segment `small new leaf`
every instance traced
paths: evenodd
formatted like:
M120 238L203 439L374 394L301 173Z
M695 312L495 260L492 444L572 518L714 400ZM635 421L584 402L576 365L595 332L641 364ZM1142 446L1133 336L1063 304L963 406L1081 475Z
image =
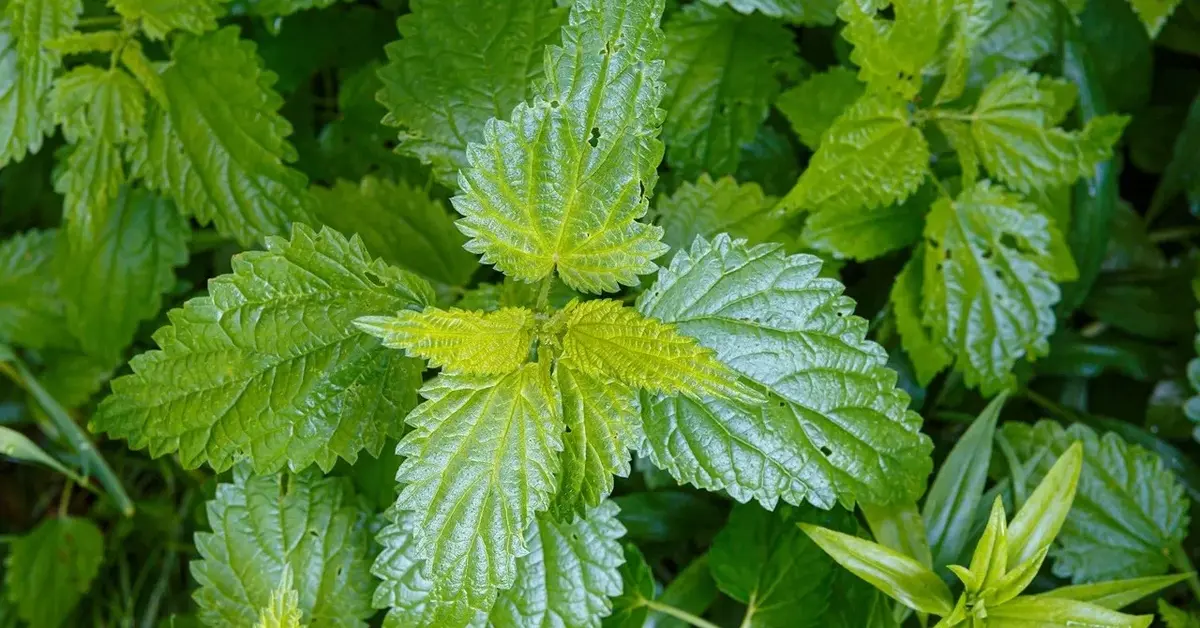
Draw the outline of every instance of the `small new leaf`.
M428 360L431 368L443 368L445 372L484 375L502 375L516 370L528 360L534 329L534 312L524 308L504 308L493 312L485 313L452 309L448 311L435 308L427 308L421 312L402 311L393 317L364 317L356 320L355 325L367 333L380 338L386 347L404 350L409 356Z
M289 563L284 569L279 584L273 592L267 605L260 612L259 619L254 628L302 628L301 622L302 616L299 606L299 596L292 584L292 571Z
M859 67L859 78L874 90L894 93L905 101L912 100L920 89L924 73L937 56L942 33L950 20L949 3L926 0L895 0L891 2L842 2L837 14L847 23L841 34L854 48L849 58ZM875 13L889 4L894 18L885 18Z

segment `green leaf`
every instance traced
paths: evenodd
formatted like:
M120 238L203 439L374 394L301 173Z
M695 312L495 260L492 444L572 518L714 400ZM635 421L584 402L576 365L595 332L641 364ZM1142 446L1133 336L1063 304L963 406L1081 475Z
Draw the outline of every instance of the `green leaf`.
M952 356L940 340L933 337L931 332L922 322L923 313L922 306L924 290L924 248L918 247L897 277L890 293L890 301L903 348L913 364L917 377L917 383L923 387L928 385L939 373L952 364Z
M1197 95L1192 101L1182 128L1175 139L1171 158L1155 191L1148 214L1152 216L1159 215L1169 201L1174 200L1180 193L1185 193L1191 206L1200 206L1200 177L1195 173L1200 165L1200 95Z
M510 277L534 283L556 271L568 286L584 292L597 293L636 283L638 275L655 270L653 260L666 251L659 228L636 221L645 214L663 149L655 136L663 114L657 107L662 93L661 64L655 62L662 37L657 28L663 1L625 0L613 1L577 0L563 34L563 46L550 46L545 54L547 81L532 102L516 106L508 123L495 118L486 125L483 141L468 148L471 167L460 174L462 194L452 199L455 209L465 217L457 225L471 239L465 247Z
M1009 570L1007 517L1002 498L998 495L993 502L987 523L972 555L967 573L969 577L964 580L968 596L976 595L983 591L995 588ZM954 569L955 575L962 574L961 569ZM1043 553L1046 547L1039 547Z
M394 317L364 317L355 321L355 325L368 334L380 338L386 347L404 350L410 357L428 360L431 368L441 368L450 373L498 375L518 370L528 359L535 325L534 312L523 308L505 308L489 313L450 309L427 308L421 312L401 311Z
M956 356L956 363L968 386L977 387L988 397L1014 383L1013 368L1021 358L1032 360L1049 352L1048 338L1055 328L1054 305L1061 294L1055 280L1070 280L1076 273L1059 230L1033 205L985 180L963 191L957 199L939 198L929 215L925 230L923 322Z
M1172 606L1163 599L1157 601L1159 614L1167 628L1200 628L1200 616Z
M606 380L616 380L633 387L664 394L683 394L695 397L710 395L752 403L763 400L761 396L738 381L738 375L719 361L710 349L705 347L695 338L682 334L673 326L647 317L615 300L598 299L572 302L561 312L562 324L566 330L562 340L562 357L571 361L572 366L582 372Z
M697 237L712 238L721 233L728 233L734 237L747 239L755 244L770 241L784 226L784 216L772 211L777 199L765 195L757 183L740 184L730 176L722 177L714 181L708 174L702 174L695 183L685 182L669 197L660 198L652 212L654 222L664 229L662 241L675 250L688 248Z
M401 39L386 46L389 62L379 73L384 85L378 97L388 111L385 124L401 127L399 151L432 166L436 177L448 186L456 187L458 170L468 168L467 146L483 140L485 123L491 118L504 121L513 109L534 94L534 84L541 79L544 47L555 41L566 14L550 0L488 0L483 3L460 0L421 0L411 3L411 12L398 20Z
M607 501L575 521L559 522L547 514L539 515L526 534L526 544L531 553L518 560L516 585L501 592L489 616L489 624L496 628L557 625L585 628L600 628L601 618L610 615L613 605L609 598L622 593L622 575L619 568L625 560L619 539L625 531L616 518L617 506Z
M1189 578L1191 574L1173 574L1175 575L1148 577L1060 587L1041 594L1041 596L1062 598L1091 603L1113 610L1118 610L1139 600Z
M109 0L109 5L127 20L138 24L143 32L151 39L165 39L168 33L179 29L197 35L217 28L217 19L225 14L225 4L230 0Z
M1035 489L1011 520L1008 532L1008 564L1022 564L1046 548L1057 538L1077 494L1084 454L1083 448L1078 441L1071 440L1063 444L1064 453L1046 471ZM1004 436L1008 437L1010 427L1024 424L1011 423L1005 426ZM1042 455L1037 459L1050 465L1049 456ZM1030 468L1024 470L1032 475Z
M144 54L141 44L136 40L126 40L121 51L121 63L135 78L142 86L150 97L161 106L169 106L169 100L166 93L166 88L162 78L155 67Z
M307 626L366 626L366 621L373 613L370 603L369 542L365 511L361 510L346 478L324 477L314 469L297 474L253 476L246 465L234 468L231 482L218 485L215 498L207 504L208 523L213 531L196 533L195 542L201 558L191 563L191 573L200 586L193 594L203 620L210 625L251 625L259 618L259 610L269 605L286 569L294 573L299 609Z
M988 628L1027 628L1034 626L1041 628L1071 628L1077 626L1087 626L1091 628L1149 628L1154 616L1132 616L1082 602L1036 596L1024 596L988 610Z
M1188 503L1182 487L1156 454L1126 442L1114 434L1100 435L1079 423L1066 429L1051 421L1042 421L1035 425L1009 424L1002 431L1022 460L1029 460L1043 450L1047 452L1031 470L1030 481L1043 477L1053 460L1075 441L1083 442L1083 467L1074 504L1052 551L1055 574L1078 583L1164 574L1170 566L1169 551L1187 535Z
M552 510L560 519L568 520L576 513L583 515L586 509L598 506L613 490L613 475L628 476L630 469L629 450L641 440L640 417L635 405L637 401L636 392L617 381L598 378L572 366L571 360L561 359L556 366L555 379L563 410L563 420L566 430L563 436L560 482Z
M702 616L705 612L719 598L719 592L711 574L708 554L703 554L692 561L664 588L657 601L663 605L672 607L697 616ZM650 620L655 628L685 628L691 624L660 611L650 613Z
M1152 38L1157 37L1168 19L1180 3L1180 0L1130 0L1130 4L1145 27L1147 32Z
M924 185L915 194L896 204L871 208L865 206L852 209L819 211L808 217L804 224L803 241L814 250L828 253L839 259L847 258L866 261L909 246L919 241L925 222L925 215L938 196L936 190L932 185Z
M690 251L682 251L660 274L657 283L639 298L638 309L644 314L671 324L716 352L718 359L770 394L768 404L751 406L710 397L699 399L642 395L642 413L647 438L639 450L678 480L711 490L724 490L740 502L754 497L769 508L779 499L797 505L806 500L828 509L836 500L848 505L858 499L882 503L915 498L923 489L931 466L929 441L919 433L920 417L907 409L910 398L896 387L896 374L885 367L886 355L881 346L865 340L867 321L852 315L854 304L837 281L818 277L821 261L809 255L787 256L778 245L751 246L722 235L710 242L698 238Z
M676 12L665 25L663 81L667 90L662 106L668 112L662 130L667 149L667 161L672 170L689 180L704 172L719 176L733 174L738 170L741 147L752 142L760 125L766 120L770 106L782 89L779 76L797 73L799 65L792 33L780 22L759 14L742 15L729 8L696 2Z
M993 5L994 19L971 53L971 86L977 86L992 79L1009 70L1028 67L1055 49L1058 45L1060 0L1029 0L1011 5L1005 4Z
M16 460L45 465L71 479L79 484L85 484L85 480L64 466L56 459L47 453L22 433L7 427L0 425L0 455ZM0 346L0 363L6 362L4 352L9 349Z
M133 173L144 178L148 187L166 194L203 225L214 223L219 231L248 246L267 236L285 233L290 222L307 220L311 203L304 175L284 164L296 155L285 139L291 130L290 124L276 113L283 101L271 88L275 75L262 69L253 44L238 38L238 29L230 27L198 37L185 35L178 38L171 52L171 62L160 75L169 105L152 108L146 138L135 143L130 154Z
M133 374L112 381L113 395L103 401L93 419L93 427L129 441L134 449L149 447L154 457L177 451L185 468L206 462L218 471L230 468L239 459L248 458L256 472L267 473L287 466L299 470L315 462L328 471L339 456L353 463L361 449L377 455L387 436L399 436L403 428L397 418L414 405L422 368L419 362L382 347L377 340L354 327L353 321L364 315L424 306L434 299L425 281L372 259L358 238L348 240L328 228L318 233L298 224L289 240L268 237L266 251L243 253L233 259L233 273L209 280L210 296L193 299L169 314L172 324L154 334L160 350L141 354L130 362Z
M422 275L430 280L452 286L465 285L478 267L475 257L462 248L465 239L454 226L453 220L442 203L431 199L426 192L407 183L367 176L358 184L339 180L331 189L315 187L311 190L316 199L315 215L322 223L349 235L358 234L372 253L393 264Z
M426 384L420 393L426 400L405 419L412 429L399 445L396 452L407 457L396 477L403 486L396 508L417 513L416 530L419 552L429 560L425 569L450 594L484 596L497 589L509 588L516 580L516 559L530 552L525 535L537 512L547 509L557 484L563 427L559 404L546 364L529 363L511 374L490 376L442 375Z
M824 626L824 613L833 593L832 587L837 568L830 557L796 526L799 522L832 522L840 527L852 517L847 513L820 514L810 507L801 510L783 504L773 513L762 509L756 504L742 504L734 507L725 526L713 541L709 554L710 569L714 580L722 592L747 606L742 627Z
M957 562L963 551L971 534L975 515L986 485L997 420L1007 395L1002 394L993 399L956 443L943 462L931 484L922 511L933 556L933 565L938 569Z
M83 33L75 32L50 40L43 42L43 47L61 54L80 54L92 52L113 52L121 43L121 32L114 30L108 30Z
M952 18L949 3L927 0L895 0L889 3L893 17L887 18L877 15L877 11L887 6L889 2L845 2L838 8L838 16L847 22L841 34L853 47L850 58L859 68L859 78L874 90L891 92L906 101L912 100L920 89L923 75L937 56L941 35Z
M915 560L881 545L852 536L810 524L800 523L799 528L840 565L874 586L884 593L916 611L940 615L948 615L953 608L953 599L949 590L938 576Z
M952 18L952 34L945 50L946 61L945 78L935 98L935 105L958 99L964 92L970 77L972 52L984 36L990 24L994 3L987 0L954 0L951 4Z
M1091 175L1096 165L1110 157L1113 147L1128 121L1128 117L1112 115L1095 116L1079 131L1066 131L1056 127L1056 93L1035 74L1016 69L991 81L984 89L972 113L967 115L974 151L985 168L999 180L1015 190L1027 193L1035 189L1069 184L1082 177Z
M708 4L716 6L724 4L741 13L748 14L756 11L771 17L780 18L791 23L812 26L832 26L836 21L836 11L838 3L832 0L703 0Z
M71 517L46 519L31 532L12 541L5 564L7 598L14 604L17 615L31 626L50 628L64 624L89 589L98 572L104 557L104 540L100 530L90 520Z
M812 211L845 211L883 207L902 201L917 190L928 174L930 154L928 145L920 130L912 122L906 103L897 96L868 93L843 113L824 134L820 146L796 185L782 201L781 206L790 209L806 209Z
M279 584L273 592L267 605L260 610L259 618L255 628L302 628L301 622L302 616L299 606L299 597L293 586L293 577L290 565L286 565L283 570Z
M63 346L67 335L63 302L57 277L53 270L53 259L57 246L58 234L56 230L29 231L0 242L0 341L37 349L49 346Z
M23 159L27 153L36 153L41 148L44 138L52 132L54 126L48 101L55 72L61 65L60 54L44 46L45 42L67 35L73 31L82 8L81 0L8 0L0 15L0 167Z
M843 113L860 99L865 89L853 70L840 66L836 66L826 71L814 74L803 82L782 93L774 104L787 118L793 130L802 142L814 151L819 147L822 137Z
M186 264L188 257L187 240L191 230L173 205L144 191L122 188L103 221L60 251L58 265L62 288L67 297L66 314L68 327L86 352L110 364L118 363L121 354L132 342L140 324L158 314L162 304L161 296L175 287L175 268Z
M613 599L613 613L604 623L605 628L643 628L648 612L648 603L654 600L655 584L652 572L639 549L631 543L625 543L624 548L624 562L619 569L623 582L621 594Z
M924 522L914 501L882 505L860 502L859 507L875 540L881 544L915 559L928 567L933 567L931 551Z

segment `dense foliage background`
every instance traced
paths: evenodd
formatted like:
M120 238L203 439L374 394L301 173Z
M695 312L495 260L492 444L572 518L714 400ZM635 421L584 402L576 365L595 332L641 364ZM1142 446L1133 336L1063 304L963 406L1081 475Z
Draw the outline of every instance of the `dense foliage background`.
M800 273L797 252L825 260L821 275L843 283L862 328L837 297L836 283L818 284L834 305L814 306L783 291L759 310L764 318L811 309L867 366L846 367L849 352L828 359L868 383L810 385L824 422L845 406L876 405L872 416L847 412L845 435L770 451L766 437L730 433L694 447L695 461L645 445L622 476L621 448L600 475L578 479L584 496L551 504L557 513L592 506L612 488L590 533L609 549L626 542L623 594L614 597L618 561L598 561L585 586L559 573L524 576L496 625L898 626L889 602L836 565L792 524L803 521L869 534L842 505L919 502L972 422L998 428L945 475L977 478L987 493L942 504L940 516L969 524L950 542L933 538L934 564L943 569L975 544L993 497L1013 505L1075 439L1086 444L1078 498L1033 591L1069 584L1193 571L1195 500L1200 498L1200 363L1192 339L1197 336L1195 243L1200 236L1200 1L1184 0L699 0L665 2L660 91L606 114L588 136L552 140L556 164L615 140L614 154L629 168L658 165L652 143L635 150L620 143L623 126L654 129L660 113L664 154L645 220L664 228L630 266L590 275L557 268L566 283L521 283L538 275L520 260L496 255L501 230L462 185L485 186L482 150L469 162L467 145L541 91L544 49L576 41L561 35L571 2L550 0L0 0L0 626L250 624L290 562L306 625L381 624L390 606L411 610L413 592L432 587L403 538L413 508L388 510L398 499L395 452L421 371L364 333L313 351L302 368L247 385L241 397L189 398L254 362L305 350L305 333L347 333L361 314L390 315L422 303L484 311L509 306L563 306L580 293L605 293L664 321L685 318L659 300L653 260L684 275L691 255L705 269L737 255L718 234L778 245L762 261ZM372 293L375 310L276 320L269 307L246 313L245 330L204 328L205 315L339 282L376 281L416 296ZM1137 603L1128 612L1169 615L1171 626L1200 626L1200 582L1193 577ZM688 368L709 358L681 350L674 367L631 386L670 395L712 374ZM314 377L330 390L283 411L276 390L302 388ZM237 420L214 428L198 419L216 403L237 407ZM271 324L271 344L257 353L235 352ZM450 467L407 470L407 482L431 482ZM342 266L301 278L286 263ZM910 397L930 451L890 379ZM871 386L886 391L868 399L850 399ZM556 190L555 167L537 173Z

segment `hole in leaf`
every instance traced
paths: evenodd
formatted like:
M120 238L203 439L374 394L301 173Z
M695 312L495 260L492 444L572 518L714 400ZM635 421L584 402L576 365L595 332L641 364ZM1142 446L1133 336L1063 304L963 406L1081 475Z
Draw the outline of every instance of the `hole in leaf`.
M550 104L552 108L556 109L560 106L560 102L557 100L552 100Z
M588 142L593 148L597 147L600 137L600 131L597 127L593 127L591 131L591 136Z
M827 457L832 454L832 449L825 445L820 446L820 451L822 455Z

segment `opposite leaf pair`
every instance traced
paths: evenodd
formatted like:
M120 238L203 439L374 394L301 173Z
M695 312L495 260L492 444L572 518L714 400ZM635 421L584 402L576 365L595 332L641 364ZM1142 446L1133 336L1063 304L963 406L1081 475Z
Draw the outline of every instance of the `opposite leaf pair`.
M921 562L887 547L827 529L801 523L801 528L838 563L913 610L943 617L936 627L970 626L1011 627L1028 625L1051 626L1087 625L1100 627L1147 628L1154 617L1122 614L1117 609L1178 580L1173 578L1157 579L1159 585L1147 590L1144 582L1133 580L1069 587L1037 595L1020 595L1037 574L1072 505L1083 461L1083 446L1077 442L1064 453L1013 519L1006 524L1003 501L998 497L968 567L953 565L949 567L966 587L956 603L941 578ZM1137 595L1121 595L1127 590Z

